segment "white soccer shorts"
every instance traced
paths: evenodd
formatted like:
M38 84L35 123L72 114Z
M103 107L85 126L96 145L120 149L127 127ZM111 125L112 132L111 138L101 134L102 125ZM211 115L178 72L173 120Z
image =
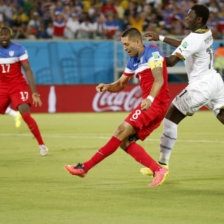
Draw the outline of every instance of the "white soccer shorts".
M203 106L205 106L212 111L217 116L219 113L221 108L223 108L224 110L224 83L219 73L213 72L211 74L207 75L204 76L199 79L191 81L187 87L180 93L175 97L172 103L174 104L179 111L185 115L192 115L197 111Z

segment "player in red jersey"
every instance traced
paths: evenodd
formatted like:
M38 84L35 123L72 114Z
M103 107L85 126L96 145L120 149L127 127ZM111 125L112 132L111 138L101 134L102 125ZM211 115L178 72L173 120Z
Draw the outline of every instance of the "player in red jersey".
M41 156L45 156L48 152L48 149L45 145L43 141L38 127L34 119L30 115L30 106L32 101L35 106L41 106L42 104L40 96L36 90L34 78L28 59L28 55L24 47L20 45L10 41L11 35L10 28L4 27L0 29L0 113L4 114L8 106L12 103L14 107L18 109L23 119L26 123L31 131L38 142ZM21 65L25 72L29 85L29 87L21 70ZM30 88L32 92L30 97ZM30 99L32 95L32 100Z
M74 165L65 165L65 167L71 174L83 177L94 166L108 156L115 152L119 146L127 153L140 163L153 170L154 174L153 181L150 185L151 186L161 185L168 173L168 169L160 166L151 158L141 146L135 142L139 139L144 140L152 131L158 127L165 116L168 108L169 100L167 77L167 70L164 57L159 48L151 45L147 47L143 45L141 33L135 28L130 28L123 33L121 39L124 49L128 53L130 57L124 72L120 79L110 84L101 83L95 88L99 92L109 91L112 92L117 92L123 90L128 84L134 75L139 79L141 88L143 93L143 99L137 108L133 110L125 120L120 124L110 140L89 160L81 165L81 163Z

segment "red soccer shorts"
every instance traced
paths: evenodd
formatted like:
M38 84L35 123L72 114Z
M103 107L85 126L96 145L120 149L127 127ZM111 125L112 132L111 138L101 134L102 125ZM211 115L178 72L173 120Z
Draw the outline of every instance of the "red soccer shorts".
M137 108L133 110L125 120L127 122L132 125L135 129L137 134L142 141L156 129L160 125L166 114L168 109L169 105L168 103L161 103L158 101L154 101L152 105L148 110L142 111L141 108L141 104L139 104Z
M31 93L29 88L25 80L20 80L22 81L17 81L13 83L4 83L5 84L0 83L0 113L4 114L7 107L11 104L16 108L18 107L18 105L27 103L31 105Z

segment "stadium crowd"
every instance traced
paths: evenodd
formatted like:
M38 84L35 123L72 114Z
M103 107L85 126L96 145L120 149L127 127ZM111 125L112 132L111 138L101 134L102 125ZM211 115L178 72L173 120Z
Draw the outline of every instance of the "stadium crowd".
M185 35L183 18L187 10L195 3L202 3L208 5L210 12L210 16L208 25L212 30L215 39L224 39L224 0L217 1L213 0L125 0L60 0L0 0L0 26L8 26L12 28L13 38L18 39L40 39L44 38L63 39L112 39L118 37L120 32L127 28L132 27L138 28L141 32L154 31L164 35Z

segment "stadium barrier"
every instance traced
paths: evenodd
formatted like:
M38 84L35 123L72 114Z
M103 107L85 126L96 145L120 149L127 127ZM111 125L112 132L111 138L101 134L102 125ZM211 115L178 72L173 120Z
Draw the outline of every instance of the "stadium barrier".
M134 109L142 100L140 87L137 85L130 85L124 90L120 92L116 93L112 93L108 92L100 93L96 92L96 85L57 85L53 86L49 85L43 86L37 86L37 89L41 96L43 103L42 107L31 107L31 111L35 113L53 113L60 112L58 113L71 112L94 112L117 111L130 111ZM171 100L187 85L185 84L169 84L169 88L170 92Z
M118 79L122 73L129 57L124 51L120 41L32 41L19 41L28 51L30 62L35 78L36 84L41 85L51 85L96 84L102 82L108 83ZM181 74L181 79L186 75L183 63L181 61L178 65L172 68L168 68L169 75L175 74ZM175 49L162 42L154 42L149 44L155 44L160 47L164 55L170 55ZM221 41L214 41L214 50L218 47ZM176 80L168 80L171 82L178 82L182 81L178 79Z

